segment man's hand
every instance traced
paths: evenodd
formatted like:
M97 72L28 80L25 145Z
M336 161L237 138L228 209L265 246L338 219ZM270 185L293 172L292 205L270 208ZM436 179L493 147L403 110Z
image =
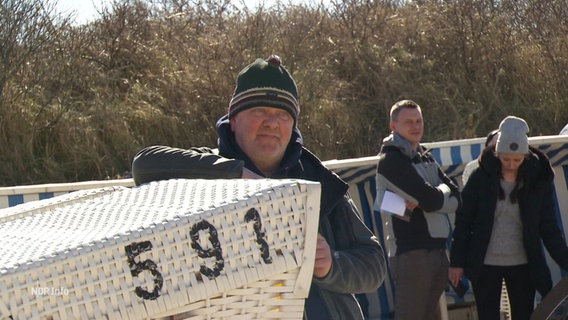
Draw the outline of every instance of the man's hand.
M318 233L316 248L315 260L313 276L317 278L322 278L326 276L329 272L331 268L332 262L331 250L328 243L322 235Z
M405 200L405 206L409 211L413 211L417 206L418 205L408 200Z

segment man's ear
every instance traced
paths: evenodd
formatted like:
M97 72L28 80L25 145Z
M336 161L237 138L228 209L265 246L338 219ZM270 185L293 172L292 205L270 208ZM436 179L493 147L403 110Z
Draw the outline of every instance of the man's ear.
M389 126L391 131L395 131L395 122L391 120L390 122L389 120Z
M235 119L236 115L235 115L229 119L230 127L232 132L236 131L235 130L234 128L235 126Z

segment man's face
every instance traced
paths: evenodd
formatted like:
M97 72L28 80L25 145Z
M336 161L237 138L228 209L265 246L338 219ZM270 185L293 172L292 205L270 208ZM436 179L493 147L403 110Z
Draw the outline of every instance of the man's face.
M258 168L266 174L274 171L279 165L283 157L291 138L291 134L294 126L294 120L291 114L284 110L278 108L268 107L255 107L239 112L230 119L231 130L234 132L236 140L239 146Z
M407 108L402 108L399 113L396 121L390 121L390 128L392 131L397 133L401 136L406 140L409 141L413 148L415 148L421 140L423 135L423 120L421 112L417 109Z

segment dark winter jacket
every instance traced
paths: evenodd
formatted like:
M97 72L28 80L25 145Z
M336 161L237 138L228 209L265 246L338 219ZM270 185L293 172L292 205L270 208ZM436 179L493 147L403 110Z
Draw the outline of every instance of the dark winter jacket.
M560 230L554 210L553 187L554 172L546 155L537 149L530 147L529 155L520 166L518 178L521 183L517 195L522 223L523 244L528 258L528 264L530 268L530 279L543 297L551 290L552 284L550 271L547 265L544 252L543 243L551 256L564 270L568 270L568 248ZM482 268L490 239L493 226L496 206L500 189L501 169L501 164L494 152L494 146L484 150L480 159L480 165L471 175L462 192L463 206L457 211L451 251L451 266L464 268L464 274L474 283L478 278Z
M384 214L388 243L389 257L413 250L422 249L445 249L451 234L451 218L461 201L458 188L443 172L435 161L433 157L420 146L416 152L411 149L409 142L396 133L393 133L384 139L379 156L376 179L377 191L374 210L383 213L380 208L386 191L392 192L419 205L411 212L409 221L393 218L392 214Z
M332 267L328 275L321 279L313 278L310 296L322 301L326 307L329 319L363 319L362 312L353 294L374 291L381 285L386 273L386 262L381 245L360 219L357 209L347 193L348 187L336 174L324 167L320 160L302 146L302 139L299 131L295 129L289 146L280 167L280 171L270 178L294 178L320 182L321 188L319 231L326 239L331 248L333 258ZM238 146L230 129L227 118L223 117L218 121L219 149L201 148L182 149L162 146L148 147L140 151L135 157L132 170L136 184L157 180L176 178L208 178L213 179L240 178L244 167L261 174ZM309 298L305 305L311 303Z

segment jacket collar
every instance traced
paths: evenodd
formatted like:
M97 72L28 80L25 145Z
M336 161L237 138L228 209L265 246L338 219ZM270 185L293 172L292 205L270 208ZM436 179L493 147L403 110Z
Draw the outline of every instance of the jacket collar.
M544 184L552 183L554 178L554 172L547 156L540 150L529 145L529 153L527 157L523 162L519 169L519 175L527 180L527 183L546 183ZM484 148L479 161L481 169L488 173L498 175L501 170L501 164L499 159L495 153L495 147Z
M348 185L336 174L325 167L315 155L303 147L303 142L301 134L297 127L292 131L292 138L281 164L279 171L269 178L286 178L303 179L320 182L321 186L320 212L323 214L329 213L332 209L348 190ZM245 167L261 175L262 174L237 144L233 133L230 128L228 116L223 116L217 122L218 142L219 154L224 157L235 159L241 159L245 161Z
M427 152L419 143L417 150L413 150L410 143L400 135L392 131L391 134L384 138L383 141L382 148L389 147L398 149L403 154L413 160L416 156L421 156Z

